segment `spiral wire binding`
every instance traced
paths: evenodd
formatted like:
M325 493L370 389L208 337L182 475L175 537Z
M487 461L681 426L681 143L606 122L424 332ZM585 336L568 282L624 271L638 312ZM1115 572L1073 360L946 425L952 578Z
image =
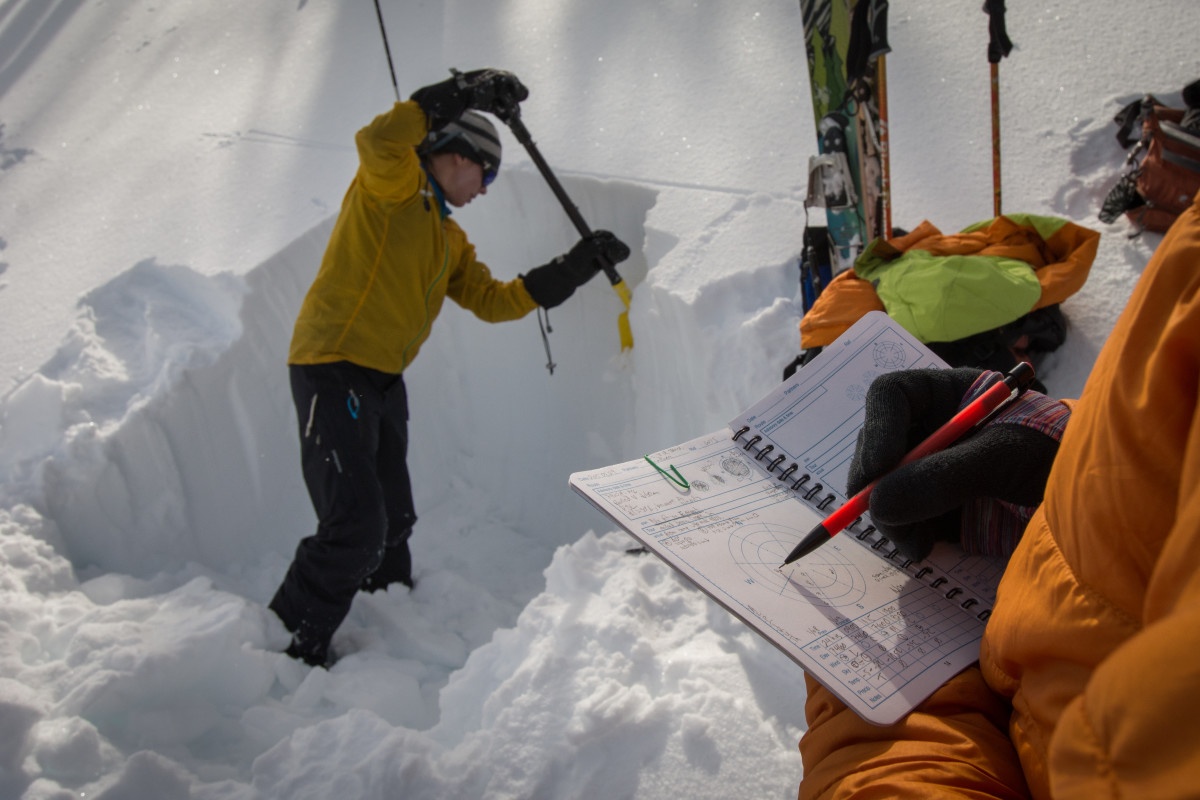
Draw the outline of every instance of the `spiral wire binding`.
M951 580L943 575L926 581L927 576L934 574L934 569L927 566L919 566L919 562L904 558L896 547L873 526L868 524L863 530L855 532L855 528L864 519L860 516L845 531L877 551L890 544L893 548L890 553L879 555L884 559L897 564L902 571L938 590ZM790 489L798 493L806 503L820 511L826 511L836 499L836 495L830 491L819 501L814 499L826 488L820 483L805 487L813 478L807 472L794 479L790 477L799 470L799 465L793 461L776 476L779 481L790 484ZM753 454L755 460L761 462L775 449L773 445L768 444L761 448L754 447L763 439L757 434L743 442L739 441L743 435L750 431L750 426L743 426L733 434L732 440L739 442L743 450ZM778 455L762 467L771 475L786 459L786 455ZM981 603L979 599L968 596L958 605L968 611ZM942 594L951 601L966 591L960 587L952 587ZM975 614L979 620L986 621L991 615L991 609L985 609Z

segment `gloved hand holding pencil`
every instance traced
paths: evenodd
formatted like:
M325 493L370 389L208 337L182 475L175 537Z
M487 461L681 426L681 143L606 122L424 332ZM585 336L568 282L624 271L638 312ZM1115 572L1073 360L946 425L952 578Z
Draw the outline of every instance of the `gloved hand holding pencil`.
M866 400L866 417L849 470L847 493L850 497L879 477L870 499L870 514L875 526L909 559L926 557L936 540L958 540L966 552L1007 557L1012 552L1036 506L1040 504L1047 479L1070 413L1068 405L1037 392L1026 391L980 430L944 450L902 466L895 467L910 450L1000 377L1000 373L963 368L946 370L909 370L884 374L871 383Z

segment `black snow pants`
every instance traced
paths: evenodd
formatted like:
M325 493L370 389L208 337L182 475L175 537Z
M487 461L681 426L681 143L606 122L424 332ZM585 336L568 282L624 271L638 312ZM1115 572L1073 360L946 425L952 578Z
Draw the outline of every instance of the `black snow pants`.
M408 543L416 518L406 460L408 411L406 391L402 376L386 374L343 361L330 364L289 366L290 380L299 426L303 476L318 519L317 531L300 542L285 578L269 605L294 636L288 654L312 664L326 664L330 639L349 611L356 591L373 591L397 582L411 586L411 558Z

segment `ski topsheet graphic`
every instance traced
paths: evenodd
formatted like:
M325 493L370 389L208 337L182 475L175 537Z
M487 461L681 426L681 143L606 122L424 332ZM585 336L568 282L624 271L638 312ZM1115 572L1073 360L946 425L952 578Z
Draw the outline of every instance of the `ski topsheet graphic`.
M811 89L816 123L819 155L810 160L806 205L824 208L831 243L834 274L850 267L869 240L888 234L886 118L880 115L887 98L881 56L890 50L886 40L887 0L800 0Z

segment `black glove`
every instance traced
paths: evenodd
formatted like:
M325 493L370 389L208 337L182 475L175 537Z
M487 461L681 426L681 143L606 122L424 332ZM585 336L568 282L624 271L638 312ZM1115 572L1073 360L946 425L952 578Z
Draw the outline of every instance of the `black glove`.
M506 122L517 109L519 103L528 98L528 90L512 72L495 69L485 69L458 75L460 83L468 94L468 107L474 109L492 114Z
M866 416L849 469L847 495L851 496L883 474L869 498L872 521L906 558L917 560L928 555L936 539L959 541L967 553L1009 556L1042 495L1070 411L1064 403L1028 390L980 430L943 451L889 471L914 447L1000 377L999 373L964 368L948 370L911 370L883 374L872 383L866 397Z
M630 254L630 249L610 232L601 230L584 237L566 254L555 259L549 263L530 270L528 274L520 276L531 297L541 306L548 309L558 306L572 295L575 290L596 275L603 263L616 264L626 260Z
M493 69L486 69L463 73L455 71L452 78L417 90L410 98L418 103L428 118L430 131L438 130L460 117L463 112L469 108L492 113L504 120L516 109L517 104L528 97L528 91L512 72Z

